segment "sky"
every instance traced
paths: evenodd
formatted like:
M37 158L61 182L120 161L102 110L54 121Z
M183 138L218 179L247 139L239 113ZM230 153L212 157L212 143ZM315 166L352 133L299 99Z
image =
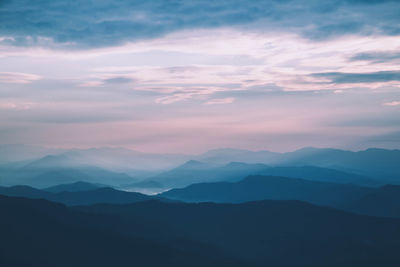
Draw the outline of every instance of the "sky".
M134 0L37 0L1 0L0 6L0 143L41 145L53 147L76 147L80 148L106 146L124 147L149 152L173 152L200 153L212 148L227 147L256 150L289 151L307 146L332 147L355 150L371 147L400 148L400 1L372 0L255 0L251 1L233 0L154 0L150 1Z

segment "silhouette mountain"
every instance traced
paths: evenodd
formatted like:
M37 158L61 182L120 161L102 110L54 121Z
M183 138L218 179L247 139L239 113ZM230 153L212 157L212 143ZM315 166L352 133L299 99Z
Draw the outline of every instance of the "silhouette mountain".
M206 183L194 184L182 189L175 189L162 193L160 196L176 200L195 202L205 202L210 201L214 202L237 203L250 201L270 199L277 200L301 200L320 205L325 205L339 207L360 198L373 190L372 188L356 186L351 184L340 184L310 181L302 179L271 176L250 176L238 182L228 182Z
M174 189L161 193L160 196L171 199L187 202L205 202L209 201L219 203L241 203L249 201L262 200L299 200L318 205L328 206L361 214L374 216L395 217L400 217L400 186L392 185L386 185L382 187L376 188L358 186L350 184L340 184L305 180L303 179L271 176L250 176L238 182L227 182L205 183L194 184L184 188L178 189Z
M126 188L164 188L164 186L160 183L155 181L149 180L144 180L146 181L136 182L138 183L127 184L121 185L121 187Z
M146 182L155 182L161 184L165 187L169 188L174 187L183 187L196 182L207 181L207 179L212 179L220 175L215 167L215 165L207 164L194 160L190 160L182 165L175 168L171 170L147 179Z
M149 196L140 193L120 191L112 188L100 188L88 191L84 191L66 192L68 191L54 193L37 189L27 186L14 186L12 187L0 187L0 194L8 196L32 198L35 199L44 199L55 202L62 203L66 205L88 205L98 203L130 203L154 199L158 197Z
M33 160L36 160L50 154L54 154L63 153L67 151L66 149L61 149L49 148L38 146L29 145L15 144L0 144L0 163L22 162L26 163Z
M62 184L43 189L45 191L56 193L61 192L73 192L88 191L100 188L107 187L106 185L96 184L79 181L78 182L67 184Z
M246 176L259 174L291 177L343 183L354 183L371 186L381 186L385 184L400 184L400 150L371 149L355 152L336 149L310 148L304 148L293 152L281 153L266 151L254 151L231 149L220 149L212 150L200 155L162 154L152 154L139 152L121 148L100 148L61 150L27 146L0 146L0 185L12 185L23 184L42 188L64 183L71 183L79 181L94 183L100 183L115 186L140 182L144 180L158 182L167 188L184 187L193 183L206 182L213 182L227 180L232 181L241 179ZM268 168L285 167L293 170L276 169L262 174L259 169L248 166L248 170L228 171L225 165L231 162L240 162L250 164L265 164ZM312 167L327 168L332 172L300 169L294 170L293 168L310 168ZM196 160L184 165L189 159ZM6 158L9 153L11 158ZM333 170L340 172L335 174Z
M238 257L257 266L395 266L399 264L398 249L400 242L400 220L395 219L361 216L324 207L319 207L299 201L265 201L249 202L241 204L190 203L166 203L155 201L148 201L123 205L114 205L102 204L86 207L75 207L74 209L95 216L103 215L109 221L97 220L99 227L112 228L121 233L136 235L154 240L162 240L168 243L178 240L187 239L218 248L225 254Z
M232 162L223 166L217 166L209 165L195 161L190 161L183 165L169 171L147 179L147 181L153 181L162 184L168 188L181 188L195 183L227 181L238 181L250 175L261 175L280 176L296 178L300 178L308 180L321 181L336 183L351 183L368 186L376 186L383 185L380 182L368 177L342 171L326 168L307 166L282 166L274 167L263 164L251 164L240 162Z
M327 182L336 183L346 184L350 183L359 185L370 186L378 186L383 184L376 179L369 178L369 177L347 172L335 170L335 169L326 168L311 166L281 166L277 167L273 167L262 170L259 174L265 175L276 176L281 176L295 178L300 178L308 180Z
M57 157L59 156L68 158L68 164L77 165L81 165L100 166L110 171L117 172L131 173L142 170L164 170L175 167L192 158L192 156L181 154L164 154L146 153L123 148L113 147L104 147L84 149L56 149L38 146L20 145L0 145L0 164L5 163L16 162L23 161L27 163L34 161L49 155ZM61 157L59 163L62 162Z
M383 218L358 215L329 208L316 206L298 201L277 201L267 200L238 204L194 203L169 203L152 200L127 204L98 204L91 206L76 206L70 208L43 200L28 199L0 196L0 214L7 214L0 221L0 266L129 266L133 264L141 266L326 266L398 266L400 262L398 255L398 248L400 244L400 219Z
M92 216L71 210L62 205L53 203L43 200L33 200L0 196L0 214L6 215L0 221L0 266L11 266L26 267L37 266L48 267L55 266L64 267L77 266L81 267L96 266L176 266L244 266L245 264L222 256L212 248L199 244L188 243L185 248L182 244L179 249L172 242L170 245L153 240L147 240L136 236L119 233L111 229L98 228L95 222L105 219L100 216Z
M123 173L117 173L99 167L80 164L72 164L67 155L50 155L30 163L13 171L12 173L8 174L8 182L5 184L22 184L42 188L54 186L59 184L70 183L81 181L92 183L97 183L110 185L114 185L114 186L125 183L131 183L137 181L133 178Z
M258 163L275 164L279 162L281 155L281 153L266 151L252 151L240 149L224 148L220 149L216 149L210 150L194 158L204 162L224 165L230 162Z
M382 184L387 183L396 183L400 184L398 177L400 177L400 150L390 150L386 149L372 148L356 152L329 148L315 148L309 147L297 150L293 152L281 153L276 153L268 151L225 150L223 149L201 155L196 158L204 162L225 163L232 161L251 163L262 163L275 166L313 166L340 170L342 171L356 173L364 176L368 176L373 178L378 177Z
M362 197L358 200L348 205L348 210L359 213L377 216L400 217L400 186L396 185L386 185L382 187L377 189Z
M280 165L307 165L332 168L340 170L349 171L372 177L378 177L382 183L392 183L390 182L400 183L398 179L400 176L400 150L392 150L373 148L361 151L354 152L350 151L334 149L304 148L293 152L283 154L280 160Z

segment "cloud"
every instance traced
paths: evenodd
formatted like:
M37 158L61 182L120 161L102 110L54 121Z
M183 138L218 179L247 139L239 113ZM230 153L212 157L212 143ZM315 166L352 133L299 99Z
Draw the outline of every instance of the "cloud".
M122 77L117 77L106 79L105 78L104 83L109 84L120 84L129 83L134 81L135 80L127 77L124 77L120 76Z
M204 103L205 105L209 105L224 104L230 104L234 102L235 98L229 97L231 98L223 98L215 99L211 99Z
M378 71L380 72L362 73L350 73L336 72L316 73L312 74L313 77L318 78L325 78L329 80L329 83L343 84L354 83L370 83L383 82L396 81L400 81L400 71Z
M179 94L175 94L162 97L156 99L155 102L158 104L171 104L176 102L185 100L189 99L193 97L193 94L189 93L177 93Z
M14 72L0 72L0 82L7 83L14 83L25 84L33 82L37 80L40 80L41 78L40 76L33 74L24 73Z
M34 104L30 102L0 102L0 110L26 110L31 109Z
M95 87L102 86L103 84L103 82L99 81L87 81L89 82L85 82L81 84L80 85L80 86L85 87Z
M395 62L400 61L400 51L387 51L383 52L368 52L358 53L354 55L350 58L350 61L366 61L374 63L379 63L390 62L394 61Z
M112 74L110 75L105 74L107 75L94 75L94 79L95 78L99 79L85 82L80 84L80 86L85 87L98 87L106 85L120 85L127 84L131 83L135 81L135 79L129 77L121 76L116 76Z
M359 34L363 35L378 34L396 35L400 34L400 27L398 23L400 2L396 1L371 1L349 0L313 1L303 0L255 0L251 1L233 0L229 1L221 0L166 1L162 0L147 1L137 0L125 0L115 1L109 0L89 1L79 0L75 1L53 0L34 1L24 0L18 0L3 1L0 11L0 42L4 44L28 46L37 45L41 46L63 44L72 47L103 47L138 40L158 37L173 32L188 29L198 29L224 27L244 27L258 31L287 31L297 33L311 39L323 39L346 34Z
M400 105L400 101L390 101L392 102L387 102L383 103L383 105L388 106L399 106Z

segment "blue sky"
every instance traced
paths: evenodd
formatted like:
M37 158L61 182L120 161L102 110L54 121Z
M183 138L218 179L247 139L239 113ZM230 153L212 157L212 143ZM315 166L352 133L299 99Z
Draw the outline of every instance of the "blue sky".
M363 1L359 0L315 1L294 0L276 1L160 1L60 1L11 1L0 2L0 137L3 143L18 143L65 147L121 146L145 151L162 152L199 152L218 147L228 147L285 151L307 146L336 147L351 149L363 149L369 147L400 148L400 1Z

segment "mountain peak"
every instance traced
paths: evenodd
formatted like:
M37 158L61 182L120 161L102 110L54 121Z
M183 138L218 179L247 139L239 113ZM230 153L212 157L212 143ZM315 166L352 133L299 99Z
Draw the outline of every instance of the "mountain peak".
M189 160L179 167L177 168L182 169L201 169L209 167L207 166L209 165L205 163L200 161L194 160Z
M71 192L88 191L103 187L107 187L104 185L105 186L98 184L90 183L83 181L77 181L77 182L66 184L61 184L47 188L46 187L45 191L54 192Z

